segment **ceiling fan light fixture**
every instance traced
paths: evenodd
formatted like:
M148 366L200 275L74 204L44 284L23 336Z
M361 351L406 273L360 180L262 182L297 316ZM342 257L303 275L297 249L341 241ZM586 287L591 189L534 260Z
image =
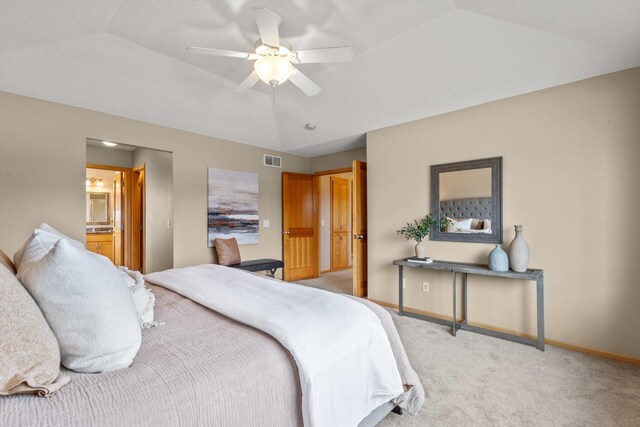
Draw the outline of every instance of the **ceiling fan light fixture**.
M258 77L264 82L272 86L276 86L282 84L290 77L293 68L287 56L263 56L256 60L254 64L254 68Z

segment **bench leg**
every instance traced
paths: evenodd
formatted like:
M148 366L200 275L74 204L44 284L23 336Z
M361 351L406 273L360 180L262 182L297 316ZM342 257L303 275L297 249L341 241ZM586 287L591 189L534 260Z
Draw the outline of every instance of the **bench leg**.
M269 271L268 275L273 278L275 277L275 273L277 270L277 268L273 268L275 269L271 269L267 270Z

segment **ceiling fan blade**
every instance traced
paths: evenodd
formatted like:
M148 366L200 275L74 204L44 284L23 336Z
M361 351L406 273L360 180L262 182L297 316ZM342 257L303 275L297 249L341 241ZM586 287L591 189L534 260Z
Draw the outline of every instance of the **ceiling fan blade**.
M280 16L265 8L259 8L253 7L254 12L259 32L261 37L262 43L276 48L280 46L278 27L281 21Z
M321 88L318 86L309 78L293 66L293 70L288 79L308 96L313 96L317 94L321 91Z
M197 54L218 56L229 57L241 58L251 60L257 59L258 55L254 53L250 53L244 52L216 49L211 48L195 47L191 46L186 49L189 53Z
M235 89L235 92L242 92L247 90L254 86L259 80L259 77L258 77L256 72L254 71Z
M304 50L293 52L293 55L296 61L292 62L307 64L305 63L346 62L352 61L353 56L353 52L349 46L343 46L339 47L335 47Z

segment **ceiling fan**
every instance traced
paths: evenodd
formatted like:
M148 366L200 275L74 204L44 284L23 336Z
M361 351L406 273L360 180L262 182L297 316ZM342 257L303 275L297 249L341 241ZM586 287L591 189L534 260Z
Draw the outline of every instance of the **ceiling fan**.
M254 61L254 71L236 88L237 92L248 90L261 80L274 88L288 80L310 97L320 92L321 88L299 70L292 64L322 63L331 62L346 62L351 61L353 53L350 47L346 46L293 51L289 43L284 40L280 39L278 27L281 21L280 16L265 8L253 8L261 39L255 43L255 53L234 51L200 47L187 47L189 53L239 58Z

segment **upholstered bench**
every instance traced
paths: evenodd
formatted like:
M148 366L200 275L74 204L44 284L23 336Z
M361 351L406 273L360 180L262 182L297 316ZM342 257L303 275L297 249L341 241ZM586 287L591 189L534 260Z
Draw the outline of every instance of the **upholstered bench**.
M229 267L236 268L252 272L269 271L269 276L274 277L275 273L278 268L283 268L284 264L283 261L278 260L274 259L258 259L254 260L245 261L235 264L228 265Z

